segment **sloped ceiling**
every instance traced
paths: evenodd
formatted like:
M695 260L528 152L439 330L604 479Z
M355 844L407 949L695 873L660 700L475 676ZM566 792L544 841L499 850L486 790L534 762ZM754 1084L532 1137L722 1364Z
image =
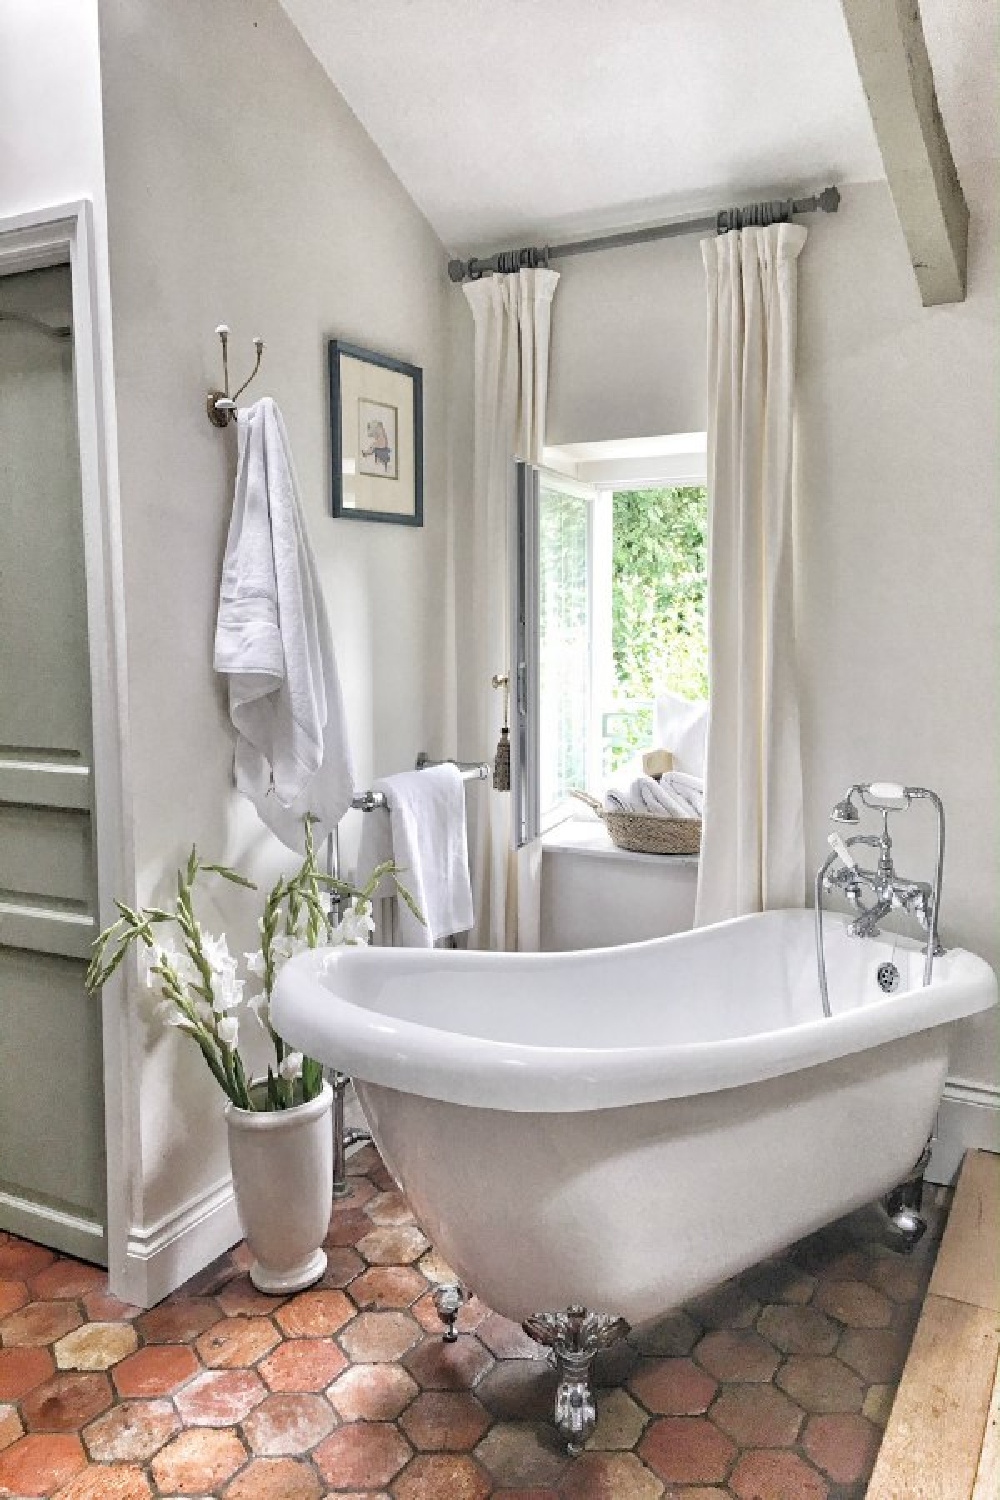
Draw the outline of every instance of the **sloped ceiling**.
M838 0L429 0L282 0L283 6L330 77L448 249L460 253L626 226L757 198L880 178L882 166ZM921 7L942 109L957 160L997 156L997 0L922 0Z

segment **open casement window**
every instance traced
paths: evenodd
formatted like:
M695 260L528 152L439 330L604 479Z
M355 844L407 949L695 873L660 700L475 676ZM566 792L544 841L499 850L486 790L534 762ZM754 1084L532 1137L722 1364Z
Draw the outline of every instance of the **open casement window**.
M595 708L606 699L604 678L610 677L612 493L528 464L515 465L515 503L512 509L512 706L511 710L513 833L516 846L530 842L570 814L572 790L598 787L601 777L602 744Z

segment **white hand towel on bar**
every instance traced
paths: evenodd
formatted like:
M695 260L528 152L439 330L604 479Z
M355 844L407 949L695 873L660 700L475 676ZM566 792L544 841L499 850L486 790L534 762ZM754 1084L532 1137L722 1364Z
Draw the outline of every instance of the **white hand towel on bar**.
M215 645L215 670L229 678L230 715L236 732L235 784L253 803L263 822L290 848L302 852L306 812L318 819L314 833L318 842L335 827L352 801L353 772L339 675L318 572L307 534L285 427L274 400L266 398L237 413L238 459L235 499L223 567Z
M473 924L473 908L468 856L464 783L458 769L447 763L374 781L373 789L385 793L389 809L364 813L356 883L363 885L375 866L387 858L395 859L400 881L412 895L427 925L419 923L402 900L397 901L399 946L408 947L432 946L441 937L469 930Z

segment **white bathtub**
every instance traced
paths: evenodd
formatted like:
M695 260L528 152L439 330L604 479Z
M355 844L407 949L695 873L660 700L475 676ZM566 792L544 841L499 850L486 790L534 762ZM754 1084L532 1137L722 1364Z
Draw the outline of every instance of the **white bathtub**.
M931 1131L946 1075L951 1024L997 1003L996 978L983 960L957 949L935 962L932 986L921 989L922 951L904 939L855 940L835 916L826 921L832 1019L822 1017L810 911L781 911L628 947L565 954L513 955L394 950L318 950L290 961L277 981L274 1024L296 1046L353 1076L379 1149L429 1237L465 1283L488 1305L514 1320L578 1304L637 1323L664 1312L842 1214L885 1193L908 1173ZM874 971L891 957L902 973L898 993L882 995Z

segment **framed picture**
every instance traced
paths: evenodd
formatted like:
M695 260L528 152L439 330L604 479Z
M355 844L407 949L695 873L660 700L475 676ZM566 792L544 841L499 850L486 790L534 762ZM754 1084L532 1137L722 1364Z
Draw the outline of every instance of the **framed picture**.
M389 357L333 339L329 341L332 456L332 511L333 517L423 526L422 369Z

